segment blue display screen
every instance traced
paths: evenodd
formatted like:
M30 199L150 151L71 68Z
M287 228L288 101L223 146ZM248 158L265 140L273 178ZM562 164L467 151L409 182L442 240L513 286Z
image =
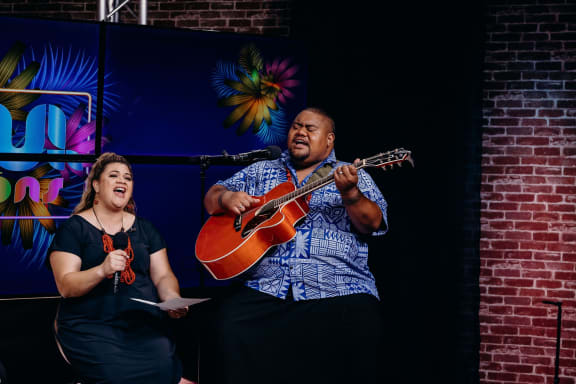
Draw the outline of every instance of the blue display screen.
M0 253L0 296L54 294L56 290L51 272L46 266L47 250L57 228L69 216L81 197L90 163L2 159L3 154L37 155L42 154L69 156L97 154L109 151L142 160L133 166L135 179L134 197L140 216L150 219L166 240L172 266L183 288L222 284L205 275L194 254L194 241L206 216L201 205L203 193L216 181L229 176L237 169L233 166L204 166L197 160L205 156L241 153L274 145L283 147L288 127L295 114L306 105L307 61L305 49L291 39L126 25L16 18L1 18L0 31L4 37L0 42Z

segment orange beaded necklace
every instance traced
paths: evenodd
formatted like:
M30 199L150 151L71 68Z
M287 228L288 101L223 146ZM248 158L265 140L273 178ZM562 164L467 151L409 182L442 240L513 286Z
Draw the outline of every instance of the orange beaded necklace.
M135 281L135 274L131 267L131 263L134 259L134 254L133 250L131 246L131 241L129 236L126 236L128 240L127 246L124 250L128 256L125 269L121 271L120 278L120 282L130 285ZM102 235L103 248L106 253L107 254L115 250L113 241L111 237L107 234L96 213L94 207L92 207L92 210L97 222L100 226L100 228ZM122 217L122 223L121 232L124 232L123 219ZM111 275L106 277L110 278L114 277Z

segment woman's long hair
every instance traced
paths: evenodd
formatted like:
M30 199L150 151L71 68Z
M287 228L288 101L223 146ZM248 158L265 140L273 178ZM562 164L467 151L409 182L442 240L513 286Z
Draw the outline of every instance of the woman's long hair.
M107 152L100 155L93 165L85 182L85 188L81 200L75 208L72 214L76 214L93 207L96 193L95 192L92 185L93 180L99 180L103 171L108 164L115 163L120 163L127 166L131 174L133 174L132 168L127 159L120 155L111 152ZM124 211L135 214L136 208L133 196L130 199L124 210Z

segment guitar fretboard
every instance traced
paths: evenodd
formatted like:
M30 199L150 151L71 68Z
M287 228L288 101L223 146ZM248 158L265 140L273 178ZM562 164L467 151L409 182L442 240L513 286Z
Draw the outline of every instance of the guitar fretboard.
M334 179L334 175L333 173L315 181L311 182L296 190L276 199L270 201L261 207L260 212L274 211L283 205L293 200L297 199L310 193L331 183ZM410 152L403 149L396 149L396 150L383 153L362 160L357 164L353 164L358 170L366 167L384 167L390 165L398 164L406 160L411 162Z

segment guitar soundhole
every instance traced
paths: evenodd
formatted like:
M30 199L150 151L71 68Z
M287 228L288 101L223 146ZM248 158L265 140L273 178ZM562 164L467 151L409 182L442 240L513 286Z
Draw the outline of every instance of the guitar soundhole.
M242 232L242 237L245 237L251 234L257 226L267 220L272 216L274 212L272 211L267 211L269 212L262 213L258 215L257 215L247 223Z

